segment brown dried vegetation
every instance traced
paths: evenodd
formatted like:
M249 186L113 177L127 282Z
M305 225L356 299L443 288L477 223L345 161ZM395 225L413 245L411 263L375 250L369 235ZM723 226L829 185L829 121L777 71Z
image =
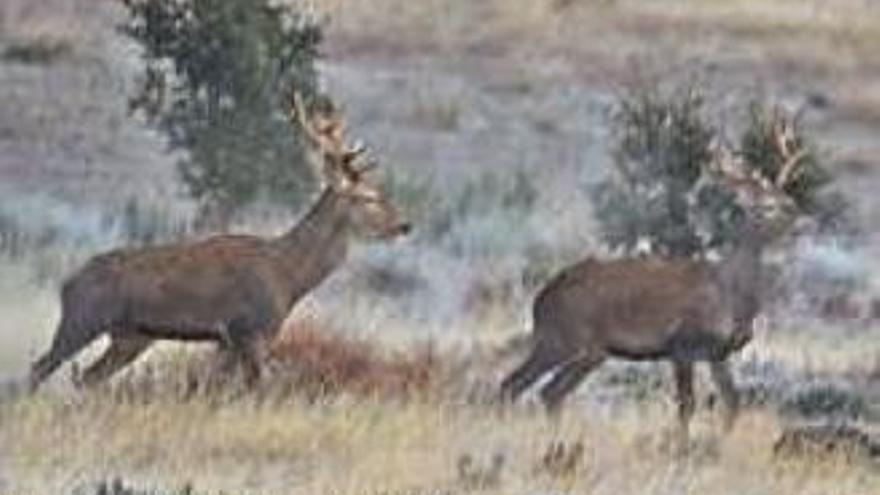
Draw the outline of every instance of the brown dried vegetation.
M436 383L440 370L439 361L430 346L410 353L390 353L364 340L349 339L311 319L305 319L288 326L272 345L270 351L273 367L296 392L314 399L329 394L349 393L354 395L388 397L409 397L422 396L429 392Z

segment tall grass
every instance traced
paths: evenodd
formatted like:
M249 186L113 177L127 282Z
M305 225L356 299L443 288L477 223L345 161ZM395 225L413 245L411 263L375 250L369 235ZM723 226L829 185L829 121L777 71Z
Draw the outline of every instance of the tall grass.
M190 483L203 492L282 493L546 493L645 493L649 494L769 492L785 495L843 490L872 495L878 477L868 461L829 459L821 453L789 458L774 458L773 445L781 428L773 416L762 412L748 413L734 434L720 439L708 424L700 422L690 457L670 455L669 411L658 401L606 417L570 410L554 423L525 409L511 410L501 417L493 409L480 406L451 406L443 403L341 398L326 400L320 406L295 400L273 405L241 401L217 407L206 401L108 404L104 395L84 395L74 405L38 399L1 406L5 422L0 428L13 490L44 493L68 493L75 486L93 486L96 481L124 475L132 486L180 486ZM559 440L571 446L577 438L585 450L571 470L547 469L547 454ZM492 476L493 459L502 459L499 470Z

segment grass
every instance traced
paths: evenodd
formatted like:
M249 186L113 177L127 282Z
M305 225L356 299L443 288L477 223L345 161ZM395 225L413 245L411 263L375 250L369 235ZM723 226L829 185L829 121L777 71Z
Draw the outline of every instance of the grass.
M674 411L665 368L640 367L634 382L626 368L610 363L589 379L581 396L571 401L558 422L551 421L529 400L503 413L484 399L494 393L497 381L521 356L493 357L493 351L474 346L481 327L499 325L486 316L466 338L447 334L430 350L403 332L352 334L348 328L330 328L305 310L279 342L268 384L259 392L242 394L234 385L219 392L186 393L188 378L211 368L210 353L191 352L189 346L161 346L109 386L85 393L56 386L35 396L0 399L0 485L14 493L62 494L120 476L129 486L171 492L191 483L196 493L260 494L471 493L507 494L556 493L639 493L663 495L675 493L875 494L880 478L878 467L862 459L825 455L821 451L788 457L773 456L775 442L798 417L779 412L778 401L751 405L730 437L719 433L720 417L704 403L709 388L703 375L697 389L700 400L690 457L673 456ZM784 374L782 382L772 373L747 374L770 388L809 376L844 380L870 376L880 353L875 331L852 332L818 326L763 332L738 360L740 374L753 363L773 364ZM20 282L21 270L6 266L1 302L5 318L0 332L1 370L19 376L31 358L23 349L40 350L47 343L55 311L54 291ZM545 459L552 445L560 441L569 447L581 441L585 451L570 470L548 469ZM345 321L367 324L378 313L350 308ZM485 475L498 455L504 460L498 477ZM641 383L660 371L660 387ZM328 314L330 306L308 306L304 309ZM473 460L468 471L460 468L465 455ZM459 339L470 343L466 348L449 345ZM407 325L407 321L391 318L394 325ZM506 332L523 332L515 325Z
M626 410L612 417L594 416L579 408L570 408L556 424L524 407L500 415L490 408L421 401L391 401L340 396L317 405L294 398L268 407L247 399L218 408L205 400L107 404L107 396L86 394L68 402L42 396L2 406L4 456L15 490L26 493L54 493L72 486L119 475L142 483L161 483L169 487L191 482L200 489L258 493L468 493L473 488L458 469L462 456L470 455L480 467L496 455L504 458L499 478L476 490L480 493L733 493L818 494L843 492L870 495L875 493L880 475L868 464L826 459L820 455L786 460L773 458L772 446L781 429L775 417L763 412L748 413L732 435L721 438L702 417L690 457L677 457L669 452L670 411L658 401L637 410ZM576 467L563 474L545 471L541 459L550 445L559 440L566 442L583 441L586 453Z
M492 352L449 348L435 352L416 345L393 353L375 342L349 337L311 318L294 324L274 348L275 363L261 389L244 393L236 384L189 394L188 382L211 368L210 354L160 348L109 385L90 391L47 390L34 396L0 398L0 483L15 493L62 493L121 477L129 486L172 491L191 484L196 493L272 494L475 493L502 494L560 493L731 494L746 492L779 494L880 493L880 466L864 458L808 449L791 456L774 454L776 442L798 418L779 412L775 402L749 405L732 434L722 435L718 413L706 406L707 384L698 383L699 406L688 456L675 453L674 410L665 368L639 367L639 379L617 364L604 366L587 383L583 395L570 401L560 418L552 421L530 400L506 410L484 400L473 401L467 381L473 373L485 378L511 369L513 362L491 359ZM829 374L843 379L853 372L864 373L862 358L876 352L873 333L855 334L847 344L830 349L826 340L808 332L761 335L738 361L741 368L751 361L771 363L793 376ZM559 442L571 453L580 444L584 452L562 468L548 460ZM641 383L661 371L661 387ZM757 379L773 386L774 374L758 375ZM643 395L629 393L644 384L650 388ZM497 383L489 383L488 393L493 393Z
M797 56L838 67L851 62L853 56L869 54L880 40L876 22L880 12L858 1L835 2L833 6L823 2L790 0L768 3L757 0L740 0L732 2L698 0L641 2L633 0L619 0L603 2L567 2L560 8L561 2L540 2L495 0L478 4L461 0L412 2L397 0L370 0L366 1L324 0L311 3L334 18L334 29L339 35L391 42L383 33L392 28L397 35L392 42L411 47L428 47L442 51L475 49L479 45L494 44L502 54L516 46L528 45L532 50L565 49L568 54L606 53L610 50L623 50L637 52L667 47L683 53L698 54L709 50L727 52L733 43L770 54L769 50L787 57ZM682 43L694 36L707 40L708 44ZM644 44L641 37L651 35L656 43Z
M449 132L456 131L460 125L462 109L461 104L452 97L443 99L437 96L420 96L413 105L412 116L411 118L416 125L422 126L432 129Z

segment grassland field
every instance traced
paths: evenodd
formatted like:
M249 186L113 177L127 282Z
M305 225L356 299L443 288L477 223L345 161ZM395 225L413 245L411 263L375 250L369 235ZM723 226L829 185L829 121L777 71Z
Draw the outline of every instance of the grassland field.
M159 134L125 112L126 96L136 82L137 50L113 30L123 14L113 3L88 0L4 0L0 5L0 51L36 44L54 47L43 63L0 58L0 234L25 240L0 256L0 495L96 494L118 477L125 493L328 494L634 494L880 495L880 460L851 447L780 454L773 448L783 432L803 424L844 424L880 436L880 320L822 318L809 303L798 299L760 318L756 338L733 362L747 407L734 431L722 435L713 388L702 372L697 385L699 406L688 456L675 453L671 372L661 364L608 363L591 375L555 422L548 419L534 398L502 411L490 399L499 381L522 356L505 344L529 331L530 274L551 271L589 254L608 255L598 239L586 187L609 171L608 113L621 89L647 76L671 83L701 79L717 112L735 119L742 102L755 96L799 109L824 148L865 234L857 243L806 243L779 255L782 264L806 271L818 260L857 282L856 302L866 307L880 292L880 58L880 4L870 0L650 0L315 0L298 4L330 18L320 70L325 87L343 103L353 131L376 148L418 226L414 237L392 245L360 244L345 267L291 314L287 331L315 337L299 343L312 354L282 361L259 391L246 392L235 383L220 391L202 390L198 382L215 357L209 346L160 344L113 383L93 391L73 391L67 368L34 397L15 391L32 360L47 347L58 318L58 282L87 257L147 231L161 238L192 219L195 207L184 194ZM258 205L235 224L236 231L269 234L287 227L297 215ZM447 219L452 225L437 237L418 227ZM100 344L76 359L82 366L99 353ZM568 457L547 461L560 441Z

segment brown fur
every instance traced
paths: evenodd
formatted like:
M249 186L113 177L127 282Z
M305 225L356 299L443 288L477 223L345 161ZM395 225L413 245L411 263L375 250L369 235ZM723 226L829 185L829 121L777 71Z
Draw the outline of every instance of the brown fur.
M760 258L767 236L749 226L743 232L739 245L720 264L690 259L664 259L651 257L604 260L588 259L563 270L538 293L533 304L532 352L525 362L504 380L501 389L504 400L514 400L546 373L556 372L540 392L548 410L556 410L564 398L595 368L610 357L634 360L668 360L672 362L678 393L680 423L685 434L695 407L692 387L694 362L710 362L713 377L727 406L726 425L731 426L735 418L739 402L726 361L730 354L742 348L752 337L752 323L758 312L763 286L763 272Z
M249 382L259 377L259 356L266 342L273 338L295 303L314 288L344 261L350 237L355 231L384 239L404 233L410 228L384 196L351 164L360 151L348 149L341 143L341 129L337 126L332 137L307 128L323 160L320 168L327 185L307 215L287 233L275 238L223 235L196 242L135 249L123 249L96 256L66 281L61 292L62 316L49 351L33 364L29 381L33 390L61 365L101 335L110 335L111 345L102 357L82 374L82 382L87 385L98 383L133 361L157 339L217 342L235 361L243 365Z
M785 188L805 155L794 138L793 123L781 122L774 131L777 150L783 161L775 178L759 178L747 171L729 150L720 147L715 161L706 170L708 180L718 180L736 195L744 215L736 247L718 264L694 259L633 258L605 261L589 259L563 270L540 291L533 304L533 349L527 360L504 380L500 388L503 399L513 400L547 373L554 372L554 377L540 390L547 409L556 410L564 398L594 369L610 357L638 360L667 360L672 361L678 399L680 429L684 440L695 408L693 389L693 369L696 362L709 362L713 379L726 406L726 427L731 428L739 409L739 399L726 361L730 355L745 346L752 338L752 325L764 298L765 276L761 258L765 246L791 227L798 211L794 200L785 193Z

